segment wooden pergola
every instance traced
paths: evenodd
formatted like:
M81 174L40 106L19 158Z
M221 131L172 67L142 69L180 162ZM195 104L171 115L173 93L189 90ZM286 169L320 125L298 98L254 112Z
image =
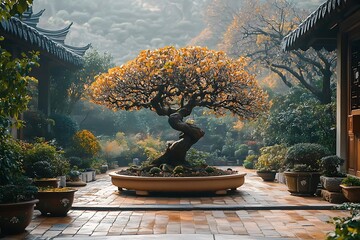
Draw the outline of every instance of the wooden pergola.
M311 47L315 49L319 49L324 48L328 50L337 50L337 140L337 155L346 160L346 169L349 174L360 176L360 0L327 0L312 13L293 31L283 39L283 50L290 51L296 49L306 50Z

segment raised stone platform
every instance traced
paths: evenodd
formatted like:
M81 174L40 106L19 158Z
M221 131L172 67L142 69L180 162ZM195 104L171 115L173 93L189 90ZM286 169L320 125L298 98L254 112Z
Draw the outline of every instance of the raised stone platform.
M327 190L323 189L322 191L321 189L321 195L323 198L325 200L331 203L339 204L347 201L347 200L343 194L341 193L343 192L331 192Z

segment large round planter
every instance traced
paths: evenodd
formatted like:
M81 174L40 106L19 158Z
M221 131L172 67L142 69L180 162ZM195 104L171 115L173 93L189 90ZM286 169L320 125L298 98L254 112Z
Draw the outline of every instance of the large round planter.
M226 194L228 189L234 190L244 184L244 178L247 173L216 176L192 177L147 177L133 176L121 175L114 173L110 173L111 179L113 184L119 188L119 190L124 189L135 190L137 195L147 195L151 192L214 192L217 194Z
M56 192L52 191L39 191L36 197L40 200L39 201L36 205L36 209L40 211L42 215L46 215L49 214L52 216L66 216L68 211L71 209L73 203L74 197L74 193L78 190L72 189L70 189L66 191L60 191Z
M276 172L265 172L257 171L257 173L256 171L257 175L263 179L263 181L273 181L275 180Z
M46 178L42 179L34 179L34 181L33 181L35 186L40 187L46 188L47 187L51 187L55 188L59 187L59 185L60 179L54 178Z
M15 203L4 204L0 204L0 234L16 234L24 232L26 227L30 224L33 215L34 209L34 204L38 202L36 198L35 200L23 202Z
M344 195L350 202L354 202L359 203L360 201L360 186L350 186L340 185L341 188Z
M313 196L315 193L317 189L318 185L320 181L320 175L322 175L318 172L284 172L286 180L286 183L288 187L288 191L293 195L309 195Z

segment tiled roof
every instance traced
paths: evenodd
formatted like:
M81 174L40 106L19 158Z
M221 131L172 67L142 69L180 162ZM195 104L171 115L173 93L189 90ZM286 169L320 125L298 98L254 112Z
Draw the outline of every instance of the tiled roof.
M0 28L0 32L4 31L8 34L10 34L53 55L57 58L74 65L81 66L83 63L83 59L82 57L90 46L90 44L84 47L75 47L66 45L64 42L72 24L62 29L58 30L47 30L37 27L39 19L44 11L43 10L36 14L33 14L31 9L26 12L21 17L12 17L6 21L1 21Z
M338 22L343 16L348 15L360 8L360 0L328 0L322 4L313 12L294 30L283 39L282 44L282 48L285 50L291 50L300 48L304 50L308 49L311 46L317 49L324 47L329 50L334 50L336 47L336 34L334 30L338 27L337 24ZM314 41L310 41L310 38L315 38L317 33L324 39L322 42L315 43ZM324 35L325 31L327 33Z

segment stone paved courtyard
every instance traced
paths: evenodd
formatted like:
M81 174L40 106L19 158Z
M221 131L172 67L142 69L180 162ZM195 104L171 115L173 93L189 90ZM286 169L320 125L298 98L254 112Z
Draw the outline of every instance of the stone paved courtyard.
M346 212L335 210L328 210L333 205L317 197L298 197L290 195L285 185L271 182L263 182L253 170L238 169L242 172L247 172L245 184L229 195L225 196L217 196L212 194L174 195L155 194L147 197L137 196L132 192L126 192L119 196L116 187L111 184L110 177L106 174L97 176L97 180L78 190L73 208L66 217L44 217L36 210L33 220L24 234L5 238L6 239L49 239L56 238L60 239L72 237L79 239L92 238L99 239L126 239L130 235L140 235L138 239L256 239L324 239L327 232L332 231L335 227L327 222L331 217L340 216L347 216ZM111 238L111 236L119 236L116 238Z

